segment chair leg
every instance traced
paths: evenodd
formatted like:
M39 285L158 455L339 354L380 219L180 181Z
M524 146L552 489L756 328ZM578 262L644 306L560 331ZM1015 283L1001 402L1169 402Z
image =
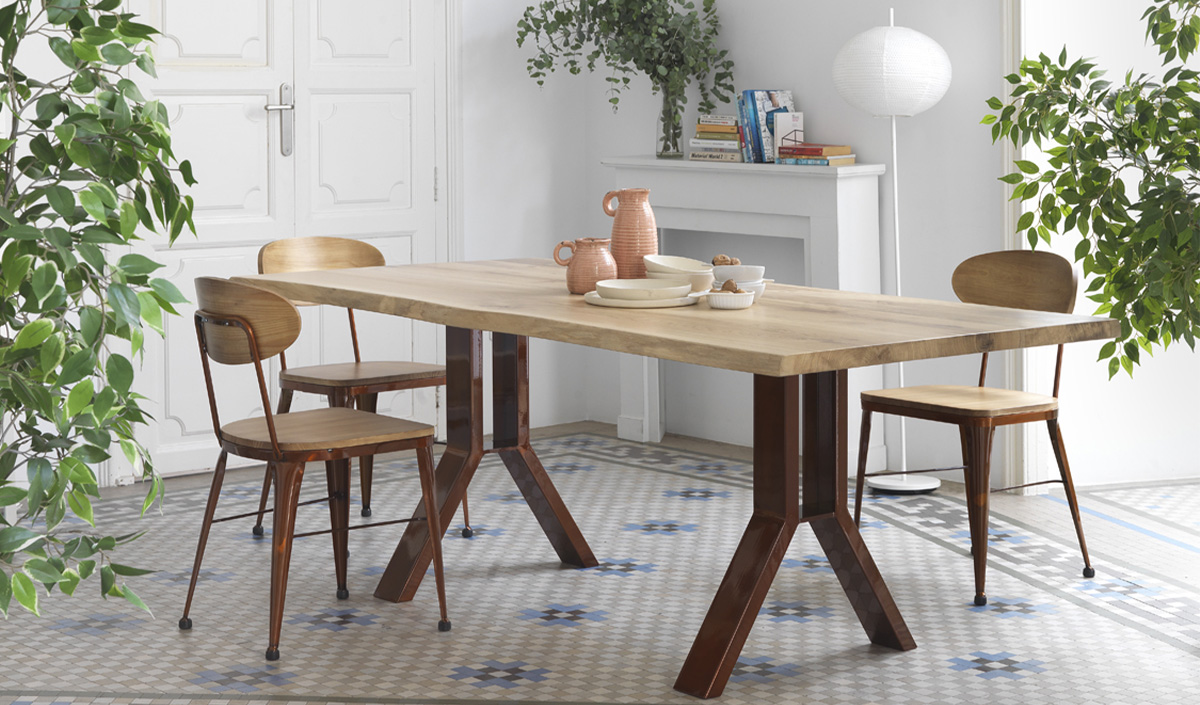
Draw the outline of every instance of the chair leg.
M1048 419L1047 423L1056 459L1075 527L1085 566L1083 570L1083 577L1090 578L1095 577L1095 571L1091 564L1086 545L1079 508L1063 440L1061 430L1056 419Z
M214 471L210 492L203 519L183 614L177 625L182 630L189 630L193 626L189 615L207 541L223 481L227 458L227 451L221 450Z
M275 503L273 517L273 548L271 566L269 609L269 643L266 653L266 659L271 662L279 659L279 645L285 601L288 573L291 555L297 505L304 467L304 463L277 463L275 467Z
M864 410L862 416L857 471L855 488L854 511L854 522L856 526L860 526L861 508L865 484L865 477L871 425L872 412Z
M372 516L371 501L371 496L373 473L373 455L364 455L359 458L360 483L362 503L361 516L368 517ZM361 410L375 413L377 409L378 393L369 393L358 396L358 405Z
M271 485L273 480L271 467L269 463L264 480L256 522L251 532L256 536L264 536L263 519ZM282 388L276 414L281 415L289 412L292 401L294 390Z
M418 467L429 534L435 575L435 581L440 610L439 631L450 631L451 625L447 612L441 542L443 532L440 521L436 496L436 487L433 476L433 460L430 446L424 446L417 449Z
M991 427L959 427L967 457L965 473L965 480L975 580L975 604L981 606L987 603L985 588L986 564L989 536L988 532L989 516L990 472L990 458L995 429Z
M329 502L337 590L336 595L339 600L349 599L347 580L348 535L349 517L349 475L350 465L348 459L325 461Z
M470 525L469 516L469 512L467 491L464 489L462 504L464 527L461 531L462 538L471 538L473 535L473 530Z

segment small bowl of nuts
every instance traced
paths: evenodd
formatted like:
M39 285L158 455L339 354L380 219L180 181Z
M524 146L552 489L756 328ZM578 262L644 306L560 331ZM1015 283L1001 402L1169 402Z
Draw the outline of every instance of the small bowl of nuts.
M713 288L705 294L705 298L710 308L730 310L749 308L754 302L756 297L754 292L739 288L736 281L728 279L718 287L715 283Z
M765 272L765 266L755 265L743 265L738 258L720 254L713 258L713 273L716 281L721 282L731 279L740 282L751 282L763 279Z

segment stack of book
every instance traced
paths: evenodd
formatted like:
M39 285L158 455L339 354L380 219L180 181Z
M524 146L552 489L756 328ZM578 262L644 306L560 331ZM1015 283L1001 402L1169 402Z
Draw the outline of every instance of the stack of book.
M698 120L695 134L689 143L691 148L690 159L697 160L739 162L743 160L738 121L736 117L723 115L701 115Z
M849 145L836 145L816 143L803 142L793 145L779 145L777 163L788 165L842 166L855 164L855 157Z
M803 115L795 111L795 105L791 90L743 90L738 97L738 108L742 126L743 157L746 162L771 163L777 159L776 135L795 141L797 129L802 139L803 129ZM788 115L781 135L778 126L784 122L783 115Z

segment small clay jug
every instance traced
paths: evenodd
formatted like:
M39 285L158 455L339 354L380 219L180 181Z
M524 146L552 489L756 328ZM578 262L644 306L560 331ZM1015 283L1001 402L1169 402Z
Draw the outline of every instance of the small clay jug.
M572 294L583 294L595 290L597 281L618 278L618 267L608 249L611 240L598 238L581 238L574 241L562 241L554 249L553 256L556 263L567 267L566 277L568 290ZM571 250L571 256L565 259L560 257L560 250L565 247Z
M643 255L658 253L658 234L655 217L648 201L649 188L628 188L609 192L603 197L602 206L605 213L614 217L612 232L612 254L617 266L618 279L635 279L646 278ZM617 208L612 208L612 202L617 199Z

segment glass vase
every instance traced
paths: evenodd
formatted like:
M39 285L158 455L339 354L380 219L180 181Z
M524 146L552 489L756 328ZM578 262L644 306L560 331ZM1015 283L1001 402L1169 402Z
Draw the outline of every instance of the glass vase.
M678 159L683 158L683 96L664 89L660 91L662 95L662 105L657 118L657 157Z

